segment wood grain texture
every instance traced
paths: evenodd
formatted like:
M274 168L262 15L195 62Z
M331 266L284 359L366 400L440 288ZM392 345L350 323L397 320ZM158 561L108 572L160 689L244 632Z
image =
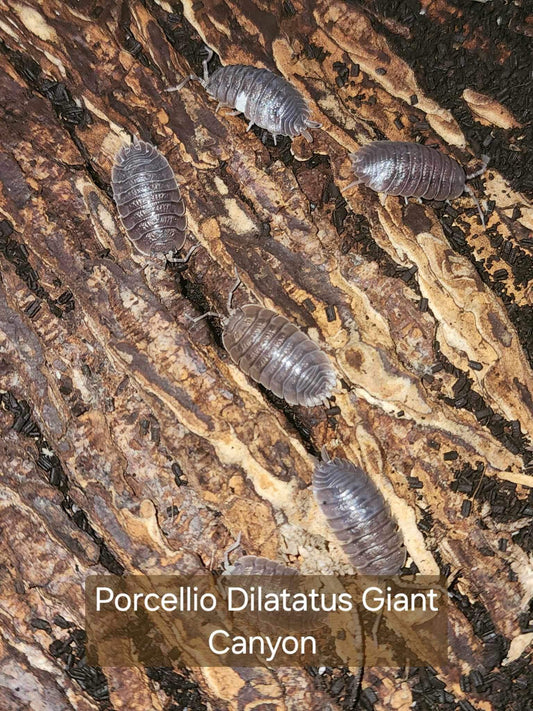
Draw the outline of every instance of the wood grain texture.
M341 2L293 3L295 16L260 0L169 4L149 1L118 4L0 0L0 132L0 211L3 219L0 296L0 389L29 407L20 418L4 396L1 515L1 571L0 700L6 709L167 708L180 687L182 707L222 709L337 709L343 706L306 672L288 669L198 669L169 679L139 671L105 671L102 679L78 683L49 644L70 634L52 621L59 614L81 630L83 580L90 572L166 573L220 565L224 549L241 533L245 552L292 564L304 573L352 571L314 501L310 487L314 458L321 446L362 466L383 492L399 522L411 559L423 573L446 572L453 587L450 627L451 665L439 675L454 698L477 703L478 694L460 687L460 675L491 667L484 637L488 625L503 648L523 635L531 593L531 436L533 432L532 372L506 303L491 279L480 277L480 253L489 275L502 268L502 240L532 259L525 235L533 226L533 207L494 169L480 182L482 200L495 202L484 234L468 195L453 202L470 253L454 248L439 219L446 207L380 196L361 186L342 192L352 180L349 153L371 139L414 140L410 113L427 122L426 137L465 165L475 155L457 118L422 90L415 73L376 29L369 9ZM209 309L223 313L236 266L245 285L235 293L235 305L256 301L294 321L330 356L342 381L334 395L341 414L327 414L325 408L286 408L241 373L223 350L216 320L191 325L188 318ZM158 146L174 168L187 209L190 244L201 245L184 274L134 254L108 192L114 154L132 133ZM246 133L246 120L220 111L197 82L178 93L164 93L188 73L200 71L204 41L227 63L253 64L279 72L302 92L323 129L312 131L314 140L272 141L259 131ZM410 708L414 682L383 670L368 670L363 683L377 694L376 708ZM531 285L508 270L503 282L518 308L532 307ZM502 112L477 98L485 121L501 122ZM349 68L349 82L338 86L338 63ZM31 626L34 619L48 621L51 632ZM54 474L36 463L42 455L48 467L53 452ZM502 709L485 695L483 709ZM464 499L471 500L472 514L464 515Z

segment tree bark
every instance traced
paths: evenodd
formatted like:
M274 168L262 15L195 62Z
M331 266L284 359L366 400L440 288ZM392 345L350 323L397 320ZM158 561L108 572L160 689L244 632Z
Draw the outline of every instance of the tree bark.
M95 572L169 574L196 566L216 567L240 531L245 551L290 563L305 573L352 571L315 503L309 485L320 446L362 465L382 489L401 527L411 559L422 573L446 573L451 586L450 667L437 672L452 698L495 710L519 708L460 678L474 672L500 679L520 671L531 634L529 619L533 506L530 460L533 419L530 313L533 209L516 176L492 166L474 190L491 211L482 230L471 197L465 194L449 207L378 195L352 182L349 153L372 139L414 140L419 134L466 165L476 153L464 134L474 121L515 148L522 121L506 106L471 90L466 97L472 120L463 122L425 90L388 35L403 36L410 28L364 4L226 2L110 4L0 0L1 185L0 387L3 392L2 430L0 699L4 709L121 709L209 708L336 709L354 703L353 679L340 669L315 679L304 670L194 669L188 674L154 670L97 670L84 666L83 587L86 575ZM257 302L283 314L309 333L331 357L340 375L332 410L289 407L257 386L232 363L223 348L216 319L192 325L188 318L212 309L224 315L235 267L243 281L233 303ZM170 161L186 199L190 243L200 245L185 272L136 255L119 222L108 188L114 154L133 135L155 143ZM221 111L197 82L176 93L164 92L191 72L200 73L204 43L214 50L223 64L242 63L279 71L304 94L322 128L313 131L313 141L280 139L277 146L259 129L247 133L245 119ZM368 668L362 686L374 708L409 708L419 696L420 675ZM447 23L454 8L440 0L427 9L435 23ZM482 26L473 38L473 52L487 41Z

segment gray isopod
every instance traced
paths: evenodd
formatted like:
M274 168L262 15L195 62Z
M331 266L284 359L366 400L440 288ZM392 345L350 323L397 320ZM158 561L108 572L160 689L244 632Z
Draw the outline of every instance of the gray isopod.
M167 91L180 90L189 79L198 79L202 84L210 96L218 100L218 107L225 106L235 109L235 114L242 113L249 121L247 132L254 124L269 131L273 136L275 145L278 135L294 137L301 134L312 143L312 137L308 128L319 128L321 124L310 119L310 108L300 93L290 82L268 70L244 65L230 65L219 68L209 77L207 64L213 54L211 50L209 57L203 62L204 74L203 80L192 74L175 87Z
M381 493L367 474L359 467L345 459L335 458L331 461L323 449L323 455L326 460L316 465L313 478L313 492L318 504L352 564L361 574L374 575L395 575L400 571L405 561L406 554L401 535L388 506Z
M222 320L223 329L222 341L232 360L249 376L289 404L311 407L321 404L331 395L336 383L336 374L328 357L311 339L285 317L269 309L250 303L235 309L231 308L232 295L240 283L239 279L230 292L228 300L229 317ZM216 312L209 312L191 321L197 321L209 315L220 317Z
M308 590L303 578L298 576L298 571L283 564L261 556L247 555L238 559L231 565L224 570L221 579L221 590L224 590L224 581L227 576L236 576L246 578L250 576L259 576L263 598L269 595L277 596L287 591L291 596L300 595ZM275 616L266 612L257 612L252 610L247 612L247 621L260 629L283 629L293 631L299 631L316 629L324 625L324 614L319 611L308 610L296 615L291 611L281 610L277 612ZM253 586L249 586L252 591Z
M224 571L224 575L244 576L253 575L268 576L297 575L297 571L281 563L259 556L247 555L239 558Z
M251 555L242 556L235 561L235 563L231 564L228 555L237 549L241 546L241 532L239 532L236 541L225 550L223 561L223 576L232 575L240 576L257 575L265 576L280 575L297 575L297 571L283 564L264 557Z
M273 311L255 304L248 304L234 310L230 315L223 334L223 343L233 361L249 376L290 404L312 407L320 404L330 396L336 384L336 375L328 358L311 339L287 319Z
M485 171L488 160L484 157L484 164L481 169L467 175L462 167L453 159L439 151L417 143L389 141L376 141L364 146L351 155L353 169L357 179L350 186L361 183L375 191L397 196L418 197L430 200L440 200L454 199L466 191L472 196L475 201L483 224L484 218L477 200L465 181L480 175Z
M122 147L116 155L112 171L111 186L122 224L137 250L144 255L160 257L170 252L177 252L184 246L186 225L185 206L173 171L163 154L152 144L134 139L134 143Z

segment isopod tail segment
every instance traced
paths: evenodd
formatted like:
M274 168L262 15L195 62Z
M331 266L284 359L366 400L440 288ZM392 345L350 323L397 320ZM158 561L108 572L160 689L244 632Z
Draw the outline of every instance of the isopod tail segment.
M322 123L308 119L307 118L306 123L307 128L301 131L301 135L305 138L307 142L312 143L313 141L312 135L308 129L310 128L317 129L322 127ZM276 146L276 138L274 135L274 142Z

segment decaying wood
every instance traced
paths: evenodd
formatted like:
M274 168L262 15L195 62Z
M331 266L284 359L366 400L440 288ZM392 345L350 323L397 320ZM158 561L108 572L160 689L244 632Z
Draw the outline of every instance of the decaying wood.
M454 586L450 616L451 665L439 675L454 698L476 702L476 691L460 685L460 675L491 668L474 604L479 606L502 645L521 638L532 590L531 545L521 533L532 525L530 460L533 412L531 367L502 300L479 274L474 261L450 246L434 208L379 196L359 186L340 194L352 179L349 152L373 139L413 140L409 122L393 119L413 112L428 123L427 137L465 164L475 157L456 118L422 90L413 71L372 24L373 13L344 2L290 3L296 15L260 2L184 3L183 10L150 0L119 5L0 0L1 199L4 251L0 259L0 388L5 392L2 431L0 700L4 709L167 708L172 697L165 682L140 670L113 671L81 684L50 643L83 628L83 581L93 572L165 573L220 565L224 549L241 533L245 551L290 563L305 573L352 571L311 496L313 457L322 446L363 466L382 489L398 519L412 560L424 574L445 570ZM236 266L245 285L235 293L235 304L256 301L298 323L330 355L340 374L334 402L341 414L285 407L244 376L223 351L216 321L192 325L188 318L209 309L223 313ZM184 274L135 255L121 227L108 189L113 156L132 133L159 146L174 168L187 206L190 240L201 245ZM310 146L302 137L275 147L258 132L245 133L245 120L220 111L197 82L172 95L164 90L200 67L204 42L217 52L223 64L240 62L278 71L302 91L322 125ZM214 708L338 709L342 707L303 670L199 669L173 680L183 684L183 708ZM494 169L483 178L483 197L496 203L487 227L515 247L533 225L533 207ZM385 670L368 670L362 687L374 687L378 708L410 708L413 682ZM475 256L492 257L489 274L502 267L495 244L480 227L469 195L453 202ZM465 97L475 116L498 127L520 125L507 108L473 90ZM518 307L531 306L531 287L509 277L506 284ZM346 86L338 87L335 62L358 69ZM516 514L501 520L491 505L508 496ZM460 403L461 391L477 393L476 407ZM338 202L345 211L341 230L334 229ZM475 478L471 490L455 486L462 476ZM428 12L447 13L446 3L437 1ZM52 622L59 614L73 626L68 630ZM46 80L52 79L69 89L66 97ZM527 640L510 648L527 655ZM502 709L484 696L484 709ZM473 513L464 515L465 490ZM320 62L308 48L323 48Z

